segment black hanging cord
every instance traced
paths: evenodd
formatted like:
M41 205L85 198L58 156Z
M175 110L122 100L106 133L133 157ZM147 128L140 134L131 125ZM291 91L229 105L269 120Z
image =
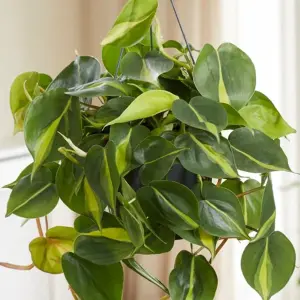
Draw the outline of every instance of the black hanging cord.
M174 13L180 28L182 34L188 50L192 61L195 66L195 61L193 55L192 56L192 51L190 45L187 40L186 36L184 32L183 27L181 23L173 0L170 0Z
M115 74L114 78L116 79L118 76L119 71L122 57L123 57L124 49L125 48L121 48L120 53L118 60Z

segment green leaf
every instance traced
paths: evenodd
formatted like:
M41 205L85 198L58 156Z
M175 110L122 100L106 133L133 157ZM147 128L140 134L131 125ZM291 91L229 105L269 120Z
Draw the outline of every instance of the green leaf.
M229 126L246 126L247 128L248 124L247 123L237 110L232 107L231 105L224 103L222 103L223 108L226 110L227 114L228 127Z
M112 125L118 123L124 123L136 120L150 117L162 112L169 110L172 106L173 102L179 97L169 92L161 90L152 90L144 93L137 97L125 110L120 116L107 124L108 125Z
M296 130L289 126L286 122L282 117L272 102L263 94L259 92L255 92L248 104L239 111L240 115L244 118L250 127L259 130L273 139L279 138L286 135L297 132Z
M158 279L152 275L139 264L134 258L130 258L130 259L123 260L123 263L129 268L144 278L150 282L154 284L164 291L165 293L169 294L168 288Z
M81 85L69 90L66 94L78 97L91 97L108 96L112 97L123 96L130 96L132 92L133 88L129 85L125 83L119 81L112 78L102 78L98 80L91 83Z
M66 253L63 257L62 264L65 277L70 285L79 297L83 300L121 300L123 291L123 269L120 263L104 266L96 265L83 259L72 253Z
M34 265L39 269L44 272L52 274L59 274L63 272L61 263L61 259L64 253L69 252L73 250L73 243L78 233L71 227L65 227L59 226L49 229L46 234L46 237L40 237L35 239L30 243L29 248Z
M134 45L140 41L148 31L150 27L157 10L158 4L158 0L150 0L146 2L142 0L129 0L125 6L116 20L113 27L109 32L105 39L102 42L102 46L110 44L119 47L129 47Z
M190 104L183 100L176 100L173 104L172 111L175 117L183 123L195 128L202 129L211 133L219 140L219 132L226 128L227 124L227 115L225 110L222 105L204 97L199 96L191 99Z
M56 206L58 202L59 198L57 193L56 188L52 181L52 174L50 170L43 167L36 174L33 180L31 180L31 175L27 175L18 181L18 182L14 187L8 201L7 207L6 218L12 214L22 217L27 218L36 218L44 216L50 213Z
M183 48L182 44L175 40L169 40L163 43L163 48L172 48L177 50L182 53L184 52L184 46Z
M27 166L27 167L23 169L15 181L11 182L11 183L4 186L1 188L6 188L13 189L13 188L20 180L21 179L27 175L31 174L33 165L33 163L32 163Z
M60 88L68 89L80 85L95 81L95 80L99 79L100 75L100 66L99 62L96 58L89 56L77 56L75 60L71 63L62 71L58 75L47 88L48 91L53 90Z
M269 178L263 195L261 212L260 219L260 228L257 234L253 240L254 241L256 241L260 239L270 235L275 229L276 209L271 179Z
M66 145L66 141L57 133L59 132L72 140L74 144L78 143L81 139L82 131L81 127L80 108L78 99L65 95L65 89L58 89L46 92L34 99L31 103L28 109L24 125L24 135L26 144L34 159L33 172L32 177L37 170L48 158L53 161L58 159L61 157L57 149L62 146Z
M158 78L160 75L169 71L173 68L174 64L172 61L166 58L157 51L153 50L153 51L146 53L145 57L141 57L138 53L132 52L127 53L122 60L121 65L121 72L126 78L139 80L152 83L158 86Z
M208 177L215 178L238 177L233 155L232 151L228 142L226 139L221 137L219 143L213 135L203 131L194 131L196 132L186 133L179 136L175 139L175 146L178 148L188 148L188 149L179 154L179 159L184 168L193 173Z
M169 283L170 295L172 300L180 300L184 299L189 300L213 300L215 295L218 283L217 275L211 265L207 261L204 256L196 256L186 251L181 251L176 258L175 267L172 271L169 278Z
M118 190L120 182L119 174L116 163L116 150L115 146L112 142L108 142L106 148L96 145L91 148L88 152L85 163L85 173L89 184L93 190L102 202L109 206L114 212L116 208L116 194Z
M217 238L205 232L203 229L199 228L192 230L181 230L175 227L168 226L175 232L175 233L183 239L193 244L195 244L207 248L210 252L213 259L215 256L215 252L216 248Z
M106 69L110 74L114 76L115 75L118 64L118 61L121 53L121 49L118 47L111 45L107 45L102 48L102 61ZM120 69L118 73L117 75L120 75Z
M120 208L120 214L123 224L124 227L127 231L130 238L130 239L136 248L137 248L141 247L144 243L144 230L143 226L141 222L130 210L123 206L121 207Z
M93 118L87 120L93 125L93 126L97 128L101 128L105 126L106 124L120 116L127 107L131 104L134 99L135 98L129 97L117 97L119 98L114 98L110 100L98 109L96 113L93 117Z
M23 125L25 116L29 105L33 98L39 94L40 92L39 88L46 88L49 83L50 83L51 79L48 75L42 74L35 72L27 72L21 74L16 78L12 84L10 91L10 105L11 111L13 115L15 124L14 133L19 132L23 130Z
M263 199L264 191L262 189L243 196L239 198L243 213L245 222L246 225L251 227L255 229L260 229L260 222L261 214ZM233 180L228 180L222 183L222 187L226 188L232 191L236 195L244 193L252 190L261 186L260 182L253 179L246 180L245 182L240 181L240 179Z
M235 161L238 169L249 172L256 173L261 173L273 171L290 171L287 158L284 153L279 144L274 141L263 133L257 130L252 131L246 128L240 128L233 131L229 136L229 141L234 151Z
M75 242L75 253L79 256L93 263L100 265L108 265L116 263L120 261L129 257L135 248L133 244L129 242L109 238L102 236L79 236ZM116 228L112 228L112 234L118 230Z
M116 161L118 169L120 175L125 175L130 171L138 166L137 162L134 159L134 150L140 142L144 140L150 133L149 129L144 126L139 125L131 127L127 124L116 124L111 126L109 139L116 145Z
M137 147L134 152L134 157L138 163L142 164L140 171L140 177L141 181L145 186L149 183L154 180L158 180L163 179L167 175L173 164L176 158L183 149L177 149L172 143L161 137L155 136L150 136L143 140Z
M255 91L256 79L256 75L254 66L251 60L242 50L230 43L223 43L217 50L207 43L202 49L198 58L193 72L195 85L202 96L223 103L229 104L238 110L244 106L249 100Z
M275 294L284 288L294 271L296 261L296 256L294 248L290 241L280 232L274 232L268 237L262 239L254 243L250 243L245 249L242 258L241 265L243 274L249 285L259 293L263 300L268 300Z
M137 194L137 198L144 212L151 222L157 222L163 224L175 226L184 230L194 229L199 227L198 203L194 193L186 187L176 182L161 180L163 181L154 181L150 183L150 186L144 187L138 190Z
M199 198L200 222L201 227L208 233L214 236L228 238L232 237L249 239L246 231L244 219L241 207L239 201L235 195L229 190L221 187L217 187L211 183L204 182L202 192L199 184L195 187L194 191Z
M77 232L82 233L88 233L99 230L99 228L95 221L93 220L89 217L82 215L76 218L74 222L74 228Z

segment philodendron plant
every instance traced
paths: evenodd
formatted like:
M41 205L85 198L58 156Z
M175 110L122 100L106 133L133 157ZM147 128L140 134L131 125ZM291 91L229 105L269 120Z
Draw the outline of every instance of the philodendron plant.
M255 68L251 60L242 50L230 43L223 44L217 49L207 43L199 52L189 44L183 45L175 40L162 41L158 22L155 17L158 5L157 0L129 0L102 44L102 60L105 70L94 57L78 56L52 80L50 76L37 72L23 73L16 78L11 87L10 103L15 123L15 132L24 131L25 142L34 162L24 169L14 182L6 186L12 190L7 206L7 216L13 215L36 220L40 235L29 244L33 265L19 266L3 263L6 267L29 270L34 267L51 274L64 273L74 299L89 300L121 300L123 291L124 267L128 267L161 289L165 299L213 300L219 283L214 268L214 259L229 239L235 239L246 245L241 261L242 272L249 285L258 292L263 300L268 300L286 285L295 268L295 251L291 243L283 233L275 230L276 211L270 174L275 171L291 171L286 156L280 146L280 139L296 131L286 123L269 98L255 90L256 82ZM182 251L178 254L167 284L152 276L134 259L138 255L154 255L171 251L176 240L185 240L191 244L191 251ZM53 211L60 200L77 215L73 228L61 226L47 228L44 236L40 220ZM251 175L260 180L251 179Z

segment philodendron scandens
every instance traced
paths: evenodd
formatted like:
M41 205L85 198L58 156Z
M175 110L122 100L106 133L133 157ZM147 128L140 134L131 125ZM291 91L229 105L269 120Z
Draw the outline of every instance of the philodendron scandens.
M33 265L23 267L6 264L1 265L21 269L37 268L51 274L64 273L75 299L88 300L121 300L123 291L124 267L128 267L154 284L173 300L213 300L219 283L214 268L214 259L229 239L236 239L246 245L241 260L242 271L248 284L258 292L263 300L268 300L286 285L295 268L295 251L291 243L283 233L275 231L276 211L270 173L277 171L291 171L286 157L280 145L280 139L296 131L286 123L269 98L256 89L256 77L254 65L249 57L235 45L226 43L217 48L207 44L199 51L175 41L162 41L158 22L155 17L158 5L157 0L129 0L102 44L102 69L97 58L79 55L53 79L43 73L29 72L19 75L12 84L10 98L11 108L15 122L15 132L23 131L27 147L33 158L33 163L26 167L14 182L5 187L12 189L7 208L7 216L13 215L36 220L40 235L29 244ZM147 272L135 259L136 255L153 255L171 251L175 241L183 239L192 244L191 251L181 251L178 255L168 283L164 283ZM44 235L39 220L54 210L60 200L77 215L73 228L61 226L49 228ZM200 251L204 249L209 250L204 257ZM191 53L197 58L194 65Z

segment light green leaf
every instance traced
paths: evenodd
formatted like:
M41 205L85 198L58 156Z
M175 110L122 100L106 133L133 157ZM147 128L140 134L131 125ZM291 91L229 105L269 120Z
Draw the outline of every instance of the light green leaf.
M85 173L89 184L93 190L102 202L109 206L114 212L116 208L116 194L118 190L120 182L120 179L116 163L116 152L115 145L110 141L105 148L97 145L93 146L88 152L85 163Z
M280 232L274 232L268 237L262 239L254 243L250 243L245 249L243 254L241 263L243 274L249 285L259 293L263 300L268 300L275 294L284 288L294 271L296 256L294 248L290 241Z
M52 181L52 174L50 170L44 167L42 167L36 174L35 178L31 181L31 174L27 175L21 179L14 187L8 201L7 207L6 218L12 214L22 217L27 218L36 218L44 216L50 213L56 206L58 202L59 198L57 193L56 188Z
M249 101L255 90L256 80L256 75L254 66L251 60L242 50L230 43L224 43L216 50L210 44L206 44L202 49L197 60L194 70L194 81L197 88L201 95L207 98L223 103L229 104L238 110L244 106Z
M171 109L173 102L179 98L175 95L169 92L161 90L152 90L144 93L137 97L125 110L120 116L107 124L108 125L112 125L118 123L123 123L145 118L147 118L168 110Z
M256 173L261 173L273 171L290 171L287 158L284 153L279 144L274 141L263 133L257 130L252 131L246 128L240 128L233 131L229 136L229 141L234 151L235 161L238 169L249 172Z
M173 104L172 111L175 117L182 122L190 126L195 128L202 129L211 133L219 140L219 132L226 128L227 124L227 117L226 112L222 105L204 97L199 96L191 99L190 104L183 100L176 100Z
M259 92L255 92L248 104L239 111L240 115L244 118L250 127L261 131L268 136L273 139L279 138L286 135L297 132L296 130L289 126L286 122L282 117L272 102L263 94Z
M262 206L260 218L260 228L257 234L253 240L254 241L256 241L260 239L270 235L275 229L276 209L271 179L269 177L263 196L262 202Z
M145 57L141 57L138 53L132 52L127 53L122 60L121 65L121 74L128 78L131 79L139 80L152 83L158 86L158 78L160 75L169 71L173 68L174 64L172 61L166 58L157 51L151 51L146 54Z
M30 243L29 248L34 265L39 269L44 272L52 274L59 274L63 272L61 262L62 257L64 253L73 251L73 245L74 241L77 236L76 231L70 227L65 227L59 226L49 229L46 234L46 237L40 237L35 239Z
M140 175L141 181L145 186L149 183L154 180L158 180L162 179L167 175L173 164L176 158L182 150L175 147L172 143L161 137L155 136L150 136L143 140L137 147L134 152L134 156L137 162L141 164Z
M193 131L193 132L180 135L176 138L174 143L177 148L188 148L188 149L179 154L179 159L184 168L193 173L212 178L219 178L238 177L231 148L227 140L221 137L219 143L213 135L204 131Z
M247 123L238 111L230 105L225 103L222 103L222 105L226 111L227 113L228 126L246 126L247 128L248 124Z
M213 268L207 261L204 256L196 256L186 251L181 251L176 258L175 267L172 271L169 278L169 283L170 295L172 300L213 300L217 289L218 281L217 276Z
M207 182L204 182L202 192L201 192L199 183L194 190L200 201L199 206L200 213L199 215L201 227L208 233L214 236L230 238L230 237L250 239L247 234L242 210L238 199L231 191L221 187L217 187L211 183Z
M158 4L158 0L150 0L146 2L142 0L129 0L126 4L118 17L115 22L113 28L109 32L105 39L102 42L102 46L110 44L119 47L129 47L134 45L140 41L148 31L150 27L157 10Z
M244 216L245 224L255 229L260 229L260 222L264 191L263 189L254 192L238 198L240 202ZM226 188L232 191L236 195L244 193L252 190L261 186L260 182L253 179L250 179L243 182L239 179L235 179L233 180L228 180L222 183L222 187Z
M24 135L26 144L34 159L34 162L32 176L43 163L48 159L52 161L57 160L61 157L58 148L67 145L66 141L57 133L59 132L72 140L74 144L78 143L81 139L82 132L81 123L80 108L78 99L65 95L65 89L56 89L44 93L36 98L31 102L26 115L24 126Z
M75 254L71 253L67 253L63 256L62 263L64 274L69 284L79 297L83 300L121 300L123 291L123 271L122 266L120 263L104 266L96 265L79 257Z
M53 90L60 88L68 89L97 80L100 76L100 66L99 62L96 58L89 56L77 56L75 60L71 63L62 71L58 75L47 88L48 91Z
M123 260L123 263L129 268L150 282L154 284L164 291L165 293L169 294L168 288L158 279L152 275L139 264L134 258L130 258L130 259Z
M119 241L121 240L112 239L101 236L79 236L75 242L75 253L82 258L87 260L98 265L108 265L113 264L119 262L124 259L128 258L135 248L133 244L129 242ZM116 230L114 227L112 230Z
M116 72L117 67L119 58L121 53L121 48L111 45L107 45L102 48L102 61L106 69L110 74L114 76ZM117 75L120 75L120 69L118 73Z
M144 212L149 219L150 222L159 223L174 226L184 230L194 229L199 227L198 202L194 194L186 187L176 182L162 180L160 181L152 181L149 186L139 189L137 193L137 198Z
M116 161L118 169L120 175L125 175L130 171L138 166L137 162L134 159L134 150L140 142L144 140L150 133L149 129L144 126L139 125L131 127L127 124L116 124L111 126L109 139L116 145Z

